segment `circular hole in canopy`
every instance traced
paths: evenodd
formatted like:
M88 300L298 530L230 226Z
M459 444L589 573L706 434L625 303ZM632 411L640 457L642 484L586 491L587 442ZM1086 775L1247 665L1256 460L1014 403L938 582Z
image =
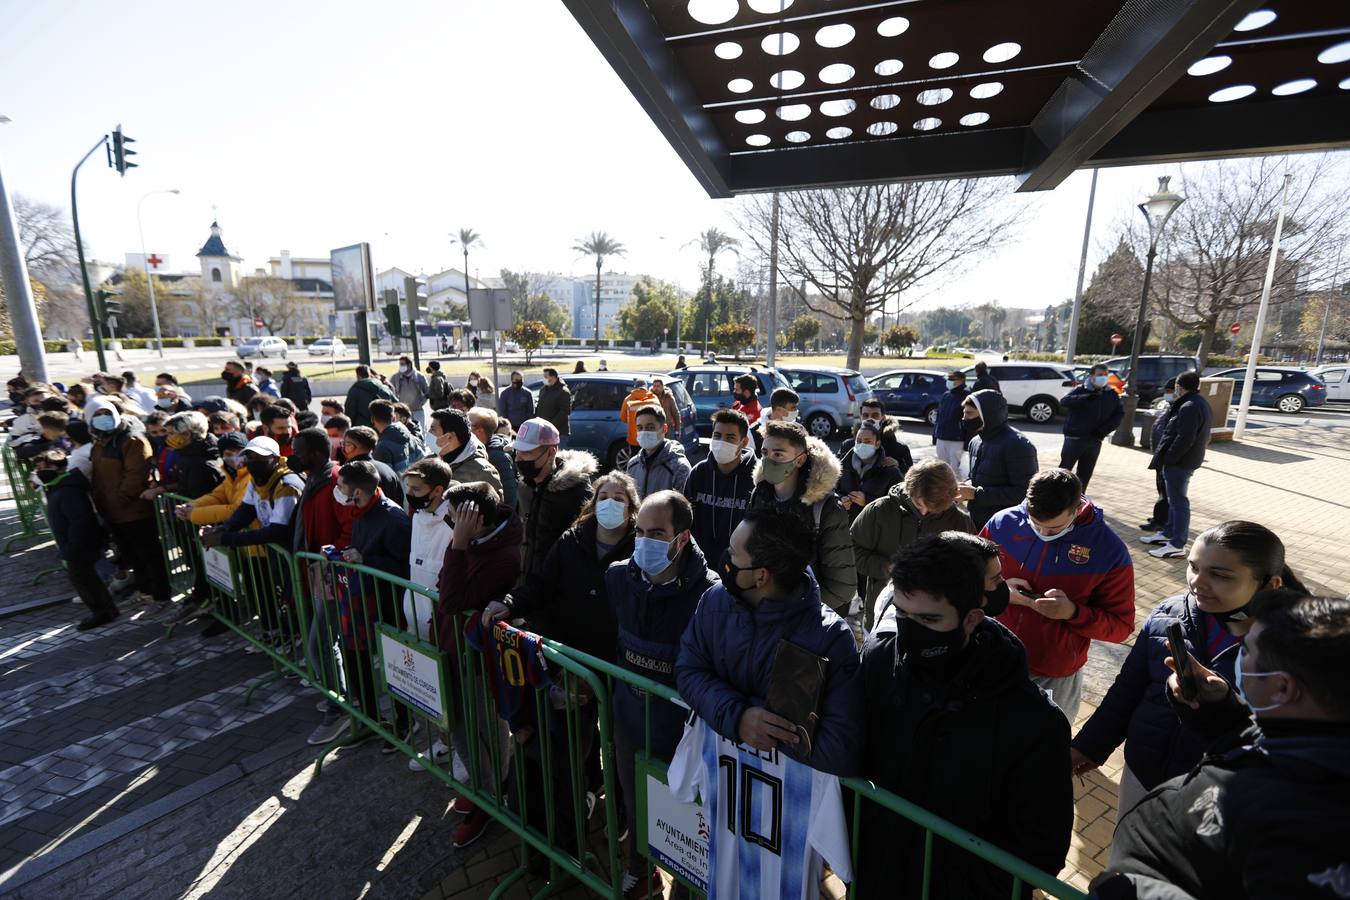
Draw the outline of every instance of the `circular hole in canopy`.
M762 134L752 134L746 138L746 143L753 147L759 147L764 146L770 143L770 139L768 135Z
M1346 41L1327 48L1318 54L1318 62L1325 64L1333 64L1345 62L1350 59L1350 41Z
M846 45L854 39L856 32L852 25L840 23L822 27L816 32L815 41L820 46L830 48L838 48Z
M882 121L873 123L867 127L867 131L870 135L877 136L886 136L894 133L899 129L895 122Z
M801 72L794 70L784 70L774 74L770 80L773 87L780 90L794 90L802 85L805 81L805 77Z
M913 127L917 130L922 131L932 130L938 128L942 123L940 119L931 117L926 117L915 122Z
M954 66L959 60L959 56L956 52L946 51L937 54L930 58L929 63L930 67L936 69L945 69Z
M1257 90L1253 85L1234 85L1216 91L1210 94L1208 98L1211 102L1221 103L1241 99L1251 95Z
M811 106L804 104L793 104L778 107L775 112L778 117L786 121L799 121L808 117L811 112Z
M899 73L903 67L903 63L898 59L887 59L880 62L874 66L874 70L877 75L884 77L892 76Z
M960 124L967 127L971 127L984 124L989 121L990 117L988 113L984 112L974 112L966 115L960 118Z
M885 19L877 26L877 33L884 37L894 37L904 33L908 28L910 23L908 19L902 16L898 16Z
M700 23L710 25L718 25L729 21L734 18L739 11L739 5L738 0L689 0L687 10L691 18Z
M1350 90L1350 77L1348 77L1339 81L1338 87L1343 90Z
M1231 57L1224 55L1217 55L1202 59L1191 65L1187 71L1190 76L1204 76L1224 70L1232 63Z
M1272 93L1277 96L1288 96L1304 92L1313 88L1317 83L1315 79L1307 78L1288 81L1272 89Z
M733 60L739 58L743 53L743 47L738 43L729 41L720 43L714 48L715 55L724 60Z
M901 98L895 94L882 94L871 99L870 104L873 109L884 110L893 108L899 105Z
M752 10L764 14L775 14L784 11L793 4L794 0L747 0L747 3Z
M845 126L836 126L827 130L826 135L829 139L837 140L849 137L852 133L852 129Z
M790 32L778 32L766 35L761 41L761 47L764 52L773 55L786 55L795 51L799 46L800 42L798 37Z
M826 66L818 72L818 76L821 81L828 84L840 84L848 81L854 77L855 71L852 66L844 63L834 63Z
M1276 15L1273 11L1267 10L1257 10L1245 16L1235 27L1235 31L1243 32L1255 30L1263 27L1271 23L1276 19Z
M753 82L745 78L734 78L727 83L727 88L734 93L748 93L753 87Z
M926 90L919 92L916 99L921 105L932 106L943 103L950 99L953 95L953 91L948 88L940 88Z
M739 123L750 125L761 123L767 118L766 114L763 110L757 109L738 110L735 114L735 118Z
M1016 57L1022 49L1020 44L1013 42L1002 42L991 47L982 55L985 61L992 64L1004 63Z
M821 113L827 116L836 117L847 115L851 113L856 109L857 105L855 101L851 99L837 99L822 102L819 108Z
M786 138L789 142L796 143L801 143L810 139L810 135L808 132L798 130L787 133Z
M985 99L993 97L997 95L1003 91L1004 85L1000 82L995 81L977 84L969 90L969 96L974 99Z

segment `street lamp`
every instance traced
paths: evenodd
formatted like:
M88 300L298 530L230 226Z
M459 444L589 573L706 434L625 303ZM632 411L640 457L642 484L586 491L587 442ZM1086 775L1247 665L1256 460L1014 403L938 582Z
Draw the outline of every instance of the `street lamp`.
M160 322L158 316L153 276L150 270L146 252L141 212L143 202L152 195L165 193L176 195L180 193L179 189L162 189L148 192L141 197L137 205L137 222L144 267L147 279L148 291L154 332L155 342L160 358L164 358L164 350L162 340Z
M1112 438L1112 444L1119 446L1132 446L1134 441L1134 419L1139 400L1138 385L1139 358L1144 342L1144 332L1152 270L1159 240L1168 221L1185 198L1169 189L1170 176L1161 176L1159 180L1158 189L1146 200L1137 206L1148 222L1149 242L1143 285L1132 346L1126 394L1123 398L1124 415Z

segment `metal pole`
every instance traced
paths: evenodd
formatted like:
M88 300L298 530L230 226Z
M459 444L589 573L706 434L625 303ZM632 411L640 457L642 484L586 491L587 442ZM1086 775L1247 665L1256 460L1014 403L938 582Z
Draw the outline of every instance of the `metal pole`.
M160 322L158 314L153 276L149 268L146 252L142 220L142 205L145 199L154 194L161 193L177 193L176 189L175 190L152 191L143 195L138 202L137 209L137 221L144 268L147 280L148 293L151 309L155 343L160 358L165 358Z
M1128 382L1126 386L1126 393L1122 400L1124 408L1124 415L1119 426L1112 436L1112 444L1118 446L1132 446L1134 441L1133 422L1139 399L1137 381L1138 360L1142 347L1152 269L1156 253L1156 239L1151 241L1146 260L1146 266L1140 303L1132 347Z
M769 284L766 365L772 368L775 364L777 330L778 332L777 313L778 245L780 217L780 195L776 190L772 196L770 240Z
M1089 198L1083 236L1079 267L1068 335L1065 348L1066 358L1066 365L1072 365L1075 359L1077 338L1082 309L1082 299L1086 265L1099 169L1093 168Z
M22 374L31 381L44 383L48 380L43 342L23 251L19 243L17 223L6 187L0 176L0 282L4 287Z
M496 295L490 292L490 311L492 330L492 361L494 398L499 392L500 386L498 367L497 335L498 331Z
M1343 247L1338 250L1331 289L1325 299L1323 320L1320 331L1314 366L1320 366L1322 362L1325 342L1325 337L1328 326L1330 309L1333 299L1340 290L1340 266Z
M100 371L108 371L101 331L102 323L98 320L83 251L82 240L79 226L76 196L76 181L79 169L95 151L107 143L106 133L79 161L72 172L71 185L71 203L72 223L78 258L96 355Z
M1283 182L1281 204L1272 241L1271 250L1254 328L1253 337L1242 388L1242 394L1237 415L1233 439L1240 440L1244 435L1251 398L1253 392L1258 353L1266 321L1286 210L1289 184L1292 175L1286 170Z

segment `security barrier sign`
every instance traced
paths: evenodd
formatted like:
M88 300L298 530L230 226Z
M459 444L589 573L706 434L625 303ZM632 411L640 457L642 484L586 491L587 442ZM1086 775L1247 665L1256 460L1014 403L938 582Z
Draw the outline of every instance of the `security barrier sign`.
M675 798L665 781L666 766L639 758L638 818L639 822L639 849L646 852L650 859L695 889L706 894L709 888L709 851L710 827L702 806L696 803L682 803Z
M379 626L380 646L385 682L392 695L423 714L437 719L442 730L450 727L444 676L447 655L428 644L419 641L382 622Z

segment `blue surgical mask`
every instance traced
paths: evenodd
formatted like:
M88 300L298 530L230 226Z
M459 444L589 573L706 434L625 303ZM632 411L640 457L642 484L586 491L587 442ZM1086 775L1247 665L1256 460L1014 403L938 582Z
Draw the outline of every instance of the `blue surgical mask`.
M1059 531L1049 535L1045 534L1033 527L1032 531L1041 541L1048 542L1061 538L1074 530L1074 524L1071 523L1067 526Z
M669 554L672 542L663 541L653 538L637 537L632 558L641 570L650 577L658 574L671 565Z
M858 443L853 448L855 453L861 460L866 461L870 460L875 454L877 449L875 445Z
M956 388L957 382L951 379L947 379L945 383L948 390L952 390Z
M1092 383L1095 387L1102 388L1107 386L1109 378L1109 376L1103 375L1092 376Z
M1163 398L1166 402L1171 403L1175 401L1175 393L1164 393Z
M626 503L612 498L606 498L601 500L596 504L595 511L596 519L599 525L607 529L615 529L627 521Z
M1288 675L1282 671L1254 672L1244 672L1243 668L1244 652L1244 647L1240 645L1235 661L1235 675L1234 686L1237 693L1254 713L1268 712L1285 704L1283 702L1259 706L1253 704L1246 695L1244 687L1245 679L1267 677L1275 675Z

